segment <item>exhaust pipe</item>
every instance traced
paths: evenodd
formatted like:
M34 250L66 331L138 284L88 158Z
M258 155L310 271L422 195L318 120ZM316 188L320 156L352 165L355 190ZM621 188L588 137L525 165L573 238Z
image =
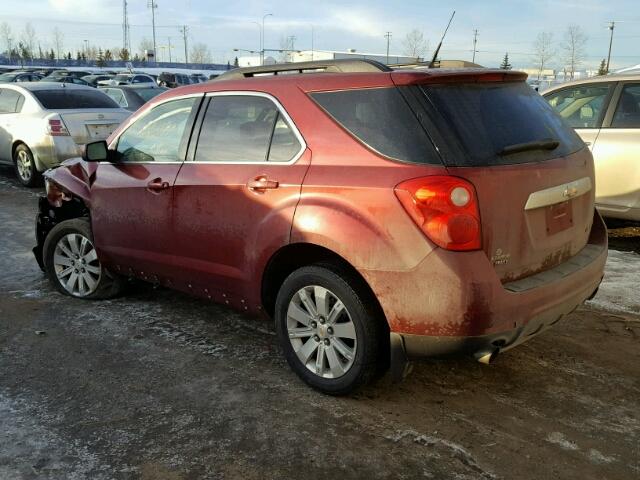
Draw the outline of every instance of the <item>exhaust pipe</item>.
M496 348L488 350L483 350L476 352L474 356L476 360L480 363L487 365L492 364L500 352L500 349L496 347Z

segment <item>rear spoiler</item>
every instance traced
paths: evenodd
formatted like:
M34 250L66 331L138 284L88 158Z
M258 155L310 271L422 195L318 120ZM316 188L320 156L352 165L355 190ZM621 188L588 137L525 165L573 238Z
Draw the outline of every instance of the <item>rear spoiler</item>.
M415 69L404 71L396 71L391 74L395 84L400 85L434 84L453 83L492 83L521 82L525 81L528 77L527 73L516 71L477 69Z

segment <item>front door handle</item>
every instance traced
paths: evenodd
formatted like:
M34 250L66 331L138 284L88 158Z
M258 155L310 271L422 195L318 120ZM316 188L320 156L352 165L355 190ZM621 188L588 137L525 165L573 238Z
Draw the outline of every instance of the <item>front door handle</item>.
M263 192L269 189L276 189L280 186L278 181L269 179L266 175L261 175L251 180L247 183L247 187L252 191L259 192Z
M157 178L147 183L147 188L149 191L156 192L160 192L160 191L168 189L170 185L169 184L168 182L164 181L163 182L161 178Z

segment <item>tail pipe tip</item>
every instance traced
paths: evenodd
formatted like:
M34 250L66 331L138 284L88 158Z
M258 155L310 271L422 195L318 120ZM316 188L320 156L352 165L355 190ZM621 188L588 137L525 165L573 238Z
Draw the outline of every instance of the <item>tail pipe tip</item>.
M494 362L500 352L500 349L496 347L496 348L485 350L481 350L475 353L474 357L478 362L483 364L488 365Z

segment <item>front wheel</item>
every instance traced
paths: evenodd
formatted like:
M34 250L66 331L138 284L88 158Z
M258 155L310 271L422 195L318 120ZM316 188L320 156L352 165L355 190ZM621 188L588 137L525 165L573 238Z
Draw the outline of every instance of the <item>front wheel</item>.
M277 333L287 361L300 378L313 387L325 393L336 395L346 394L373 380L387 359L381 358L384 354L383 321L374 309L365 289L354 275L340 269L325 265L302 267L292 273L284 282L277 297L275 315Z
M43 248L43 255L46 273L53 284L61 293L77 298L90 299L103 299L112 297L118 294L121 289L122 280L108 272L101 264L94 246L89 220L82 217L61 222L50 231L45 240Z
M37 169L33 155L30 149L25 144L20 144L15 148L14 157L14 163L16 174L19 180L24 186L31 187L39 186L42 182L42 177L40 173Z

